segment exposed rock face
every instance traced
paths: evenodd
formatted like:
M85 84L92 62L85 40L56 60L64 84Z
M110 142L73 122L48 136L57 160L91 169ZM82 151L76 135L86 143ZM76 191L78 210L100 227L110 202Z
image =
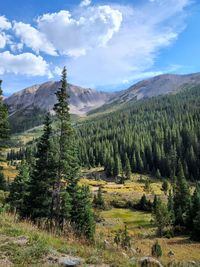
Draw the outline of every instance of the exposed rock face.
M139 100L143 98L155 97L153 96L163 95L171 93L175 93L189 86L198 85L200 85L200 73L195 73L197 74L181 75L176 75L170 74L160 75L137 83L126 90L123 91L118 95L111 100L113 103L113 101L117 101L120 103L127 102L133 99L138 100Z
M8 105L10 113L14 113L17 110L26 108L27 109L39 108L39 109L47 111L52 111L53 107L57 100L55 93L60 86L60 82L47 82L40 85L35 85L18 92L5 99L5 103ZM99 107L108 101L109 99L115 95L113 93L99 92L91 89L87 89L69 84L70 105L70 109L71 113L76 114L83 114L95 108Z
M107 110L114 102L117 105L121 103L125 103L133 99L138 100L145 98L172 93L175 93L187 87L195 85L200 85L200 72L195 74L183 75L177 75L167 74L154 77L137 83L126 90L115 93L102 92L89 89L87 89L69 84L70 108L71 113L80 115L104 105ZM5 99L5 102L8 106L11 114L21 109L24 110L32 110L36 108L46 111L52 111L53 107L56 102L56 98L55 93L60 86L60 82L47 82L40 85L35 85L18 92Z

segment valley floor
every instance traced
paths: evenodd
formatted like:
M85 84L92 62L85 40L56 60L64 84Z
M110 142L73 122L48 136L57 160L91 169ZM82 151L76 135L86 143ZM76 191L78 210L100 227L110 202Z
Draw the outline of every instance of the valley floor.
M145 192L147 198L152 200L154 195L159 195L165 202L166 196L161 189L162 182L156 179L144 175L134 174L131 179L124 184L118 184L114 181L106 178L101 168L82 171L80 183L89 185L94 194L101 184L103 195L108 207L102 211L98 211L99 221L96 228L96 240L95 245L90 245L81 240L81 242L71 235L63 237L53 235L37 229L28 222L17 222L13 215L5 213L0 213L0 266L59 266L56 261L61 257L76 256L83 258L86 262L84 266L110 266L114 267L123 266L135 266L135 264L130 262L130 258L135 259L145 256L151 256L151 247L157 239L162 247L163 254L159 261L165 266L200 266L200 243L196 243L191 241L188 236L181 236L170 238L157 238L155 235L155 228L152 222L151 213L138 211L132 209L124 208L124 204L128 201L138 201ZM114 237L117 230L123 229L126 223L131 239L131 249L125 250L116 247L114 243ZM11 180L16 173L15 167L4 165L4 171ZM145 187L145 179L151 179L150 188L147 193ZM114 207L110 204L114 202L117 207Z

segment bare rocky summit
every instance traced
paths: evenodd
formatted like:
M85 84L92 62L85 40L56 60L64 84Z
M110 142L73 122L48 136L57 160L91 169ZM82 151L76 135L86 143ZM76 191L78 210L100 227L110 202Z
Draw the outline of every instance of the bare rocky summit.
M68 88L70 97L70 111L74 114L81 115L105 105L105 108L108 109L110 104L115 105L128 102L132 100L139 100L145 98L150 98L155 96L164 95L172 93L176 93L186 88L196 85L200 85L200 73L196 73L194 74L183 75L167 74L161 75L148 79L139 82L125 90L113 93L98 91L88 88L84 88L70 84ZM34 85L18 92L5 99L5 102L8 106L10 114L14 114L15 112L20 110L27 111L38 109L42 111L52 111L53 107L56 102L56 97L55 93L60 86L60 82L49 81L40 85Z
M55 93L60 86L60 82L47 82L40 85L34 85L25 89L15 93L9 97L5 99L5 102L8 106L11 114L20 109L32 109L36 108L45 111L52 111L53 107L56 102L56 97ZM97 91L87 88L87 89L73 85L69 84L68 88L70 97L70 109L71 113L80 115L86 113L92 109L98 108L111 99L114 95L113 93L109 93Z

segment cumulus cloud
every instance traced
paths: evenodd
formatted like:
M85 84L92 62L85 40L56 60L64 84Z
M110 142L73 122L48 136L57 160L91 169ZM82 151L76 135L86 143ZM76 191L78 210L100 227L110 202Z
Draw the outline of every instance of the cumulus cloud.
M35 56L34 54L30 53L23 53L18 55L14 55L9 52L10 51L6 51L1 53L0 54L0 74L11 73L24 75L35 76L42 76L46 75L51 76L47 62L40 56Z
M11 28L11 24L5 16L0 16L0 29L3 30L7 30Z
M25 24L21 22L13 24L16 35L20 37L22 42L27 46L31 48L36 52L42 51L52 55L56 55L56 50L62 55L66 55L74 57L78 57L86 54L88 50L98 47L105 46L112 39L113 35L119 31L122 20L122 14L117 10L109 6L105 5L106 6L89 7L83 10L80 16L74 17L68 10L62 10L56 13L45 14L37 19L37 29L28 24Z
M92 1L90 0L83 0L82 2L81 0L80 6L82 7L89 6L90 5Z
M5 33L3 30L9 30L11 28L11 24L7 19L5 16L0 16L0 49L1 49L5 47L7 42L9 38Z
M123 21L118 32L110 40L105 47L97 47L89 51L86 55L76 59L77 60L70 59L68 64L71 76L70 78L80 84L104 86L105 84L110 85L119 84L125 81L133 81L139 77L142 77L142 73L151 73L150 70L152 68L160 50L172 44L177 39L179 34L184 28L184 8L191 2L188 0L159 0L152 3L148 3L134 8L130 6L115 6L122 13ZM151 14L157 14L155 16Z
M40 51L44 52L50 55L56 56L57 54L54 47L53 46L47 39L45 35L33 27L31 25L20 22L15 22L14 25L13 29L15 32L17 36L21 38L21 42L27 46L30 47L37 53Z
M31 48L37 55L42 52L52 56L58 56L51 59L56 66L58 62L68 67L70 79L75 83L88 86L100 86L111 85L130 82L133 80L153 74L152 69L161 49L171 45L178 37L180 32L184 29L185 9L191 2L191 0L154 0L142 1L135 6L114 4L104 5L93 5L90 0L83 0L77 8L73 10L63 10L53 13L44 14L36 19L33 25L17 22L13 22L13 31L20 40L19 44L14 42L9 45L14 53L21 51L19 50L27 51L27 47ZM23 53L19 55L13 55L8 52L0 53L0 69L1 73L9 72L18 73L24 73L32 75L45 75L50 72L48 64L40 55L36 56L30 53ZM4 17L0 17L0 48L4 48L7 41L6 30L11 29L11 23ZM60 74L60 70L59 66L55 67L52 63L52 73L55 75ZM4 66L1 59L4 59Z
M7 41L7 37L6 37L5 33L1 32L3 33L0 32L0 49L5 47Z

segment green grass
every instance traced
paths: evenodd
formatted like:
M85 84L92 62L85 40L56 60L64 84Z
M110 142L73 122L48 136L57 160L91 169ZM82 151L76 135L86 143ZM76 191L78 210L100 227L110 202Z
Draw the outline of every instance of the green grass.
M47 260L49 256L57 255L58 257L65 256L78 256L84 258L86 262L85 266L90 263L100 264L104 263L117 267L129 267L133 266L125 259L120 251L114 247L112 247L105 249L103 240L97 234L95 244L89 244L82 240L79 240L72 235L57 236L53 234L40 230L28 222L16 222L14 217L6 213L0 213L0 267L1 265L1 260L5 258L14 264L14 266L46 266L48 262ZM26 244L20 244L20 238L28 239ZM54 267L58 265L50 265Z
M146 212L134 211L130 209L114 208L113 209L106 211L102 211L100 215L105 220L104 225L112 231L113 233L118 230L123 229L125 224L126 224L129 231L130 235L135 236L140 236L142 232L147 235L148 235L152 234L152 229L151 218L152 220L151 214Z

